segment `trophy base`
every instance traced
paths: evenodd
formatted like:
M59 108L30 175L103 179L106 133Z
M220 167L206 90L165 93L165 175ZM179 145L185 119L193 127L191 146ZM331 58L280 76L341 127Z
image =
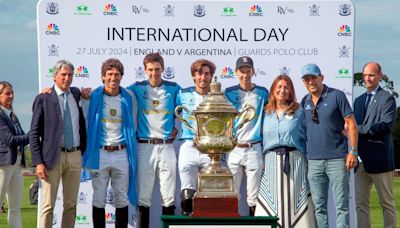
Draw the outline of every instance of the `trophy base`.
M205 169L199 174L198 179L199 184L198 187L198 192L194 195L193 206L194 210L192 216L197 217L236 217L240 216L238 212L238 198L237 194L233 191L233 177L231 173L223 167L219 167L219 169L214 169L214 172L210 172L210 170Z
M192 215L194 217L239 217L238 208L238 197L224 198L200 198L196 196L193 201L193 207L194 209Z

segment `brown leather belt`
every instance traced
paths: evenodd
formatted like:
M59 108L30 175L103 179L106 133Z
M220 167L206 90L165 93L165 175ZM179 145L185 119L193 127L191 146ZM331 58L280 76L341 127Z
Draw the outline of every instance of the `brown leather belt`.
M250 148L254 145L260 143L260 141L256 142L244 143L238 143L237 146L239 148Z
M153 138L149 139L138 139L138 143L142 143L157 144L169 144L173 143L173 139L164 139L166 140L162 139L156 138Z
M79 150L79 147L73 147L69 149L65 147L61 147L61 152L73 152Z
M126 149L126 145L122 144L121 145L111 146L101 146L100 148L108 152L112 152L124 149L125 147Z

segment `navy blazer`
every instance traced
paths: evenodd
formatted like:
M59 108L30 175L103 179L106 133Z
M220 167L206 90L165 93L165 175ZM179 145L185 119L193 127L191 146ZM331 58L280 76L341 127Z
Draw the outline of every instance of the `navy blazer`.
M15 129L13 121L7 116L7 114L0 110L0 165L14 165L16 161L18 152L18 146L23 146L23 147L29 143L28 135L23 132L21 127L22 135L16 135L17 133ZM25 167L25 156L24 151L20 151L22 152L22 158L21 162ZM18 124L20 123L15 123Z
M366 114L364 117L364 112L367 93L365 93L355 99L354 108L355 117L357 122L359 135L358 148L359 154L362 160L366 172L371 173L380 173L395 170L393 138L392 137L392 129L394 125L396 117L396 103L394 97L388 92L379 87L376 93L371 101Z
M53 86L52 92L49 94L40 94L36 96L33 105L33 114L31 124L31 130L29 136L29 140L32 156L32 164L35 166L39 164L45 164L47 169L52 169L57 163L59 159L61 151L63 131L63 120L57 95ZM80 102L80 92L78 88L74 87L70 87L70 90L73 95L78 106L79 116L80 149L83 154L86 148L86 127L82 109L79 104Z

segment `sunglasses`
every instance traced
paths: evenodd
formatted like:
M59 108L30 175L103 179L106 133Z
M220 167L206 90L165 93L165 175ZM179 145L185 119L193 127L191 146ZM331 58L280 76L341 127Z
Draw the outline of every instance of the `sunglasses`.
M317 110L317 106L314 106L312 110L311 111L311 118L314 123L319 124L319 118Z

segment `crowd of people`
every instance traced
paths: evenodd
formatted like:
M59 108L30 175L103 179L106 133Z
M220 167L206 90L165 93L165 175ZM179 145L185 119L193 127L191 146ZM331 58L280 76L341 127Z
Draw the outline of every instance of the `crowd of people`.
M153 187L157 179L160 187L162 215L175 215L175 196L177 171L181 182L180 196L181 214L190 215L193 211L193 199L198 188L197 177L199 171L210 163L210 158L196 149L193 142L196 133L185 125L176 126L174 111L178 104L182 106L182 118L196 128L196 121L190 113L206 98L216 67L211 61L203 59L195 60L190 68L194 86L182 89L177 83L163 80L164 60L158 52L144 56L143 65L148 79L123 88L120 84L124 74L124 66L118 59L112 58L103 62L101 69L102 85L94 89L72 87L74 65L67 60L59 60L53 68L54 86L43 90L34 100L30 132L25 133L12 107L14 96L12 85L7 82L0 82L0 206L7 195L9 227L21 227L21 198L23 183L22 168L25 164L24 147L29 143L37 177L41 180L42 194L40 209L40 227L52 227L53 215L60 179L63 186L63 202L62 227L74 227L79 186L82 169L88 171L84 178L91 179L93 188L92 217L94 227L105 227L105 212L107 189L110 183L113 190L115 203L115 227L128 227L128 203L138 208L136 227L149 227ZM324 84L324 75L317 64L306 64L299 75L308 93L298 104L292 80L294 76L280 75L275 78L269 90L251 81L255 73L253 59L247 56L237 58L235 74L239 81L238 85L227 88L223 93L239 112L249 106L254 108L256 117L243 125L237 118L232 129L238 145L227 155L226 162L233 175L234 190L239 196L243 175L247 175L246 196L250 216L278 216L278 227L328 227L328 190L331 185L336 213L336 224L338 228L350 226L349 213L350 170L355 169L355 196L358 228L370 227L369 201L371 186L375 185L383 211L384 227L396 227L396 208L393 194L394 154L392 130L396 115L395 98L378 85L383 76L381 66L375 62L365 64L362 75L367 91L355 99L353 110L343 92ZM175 140L182 140L179 151L175 152Z

